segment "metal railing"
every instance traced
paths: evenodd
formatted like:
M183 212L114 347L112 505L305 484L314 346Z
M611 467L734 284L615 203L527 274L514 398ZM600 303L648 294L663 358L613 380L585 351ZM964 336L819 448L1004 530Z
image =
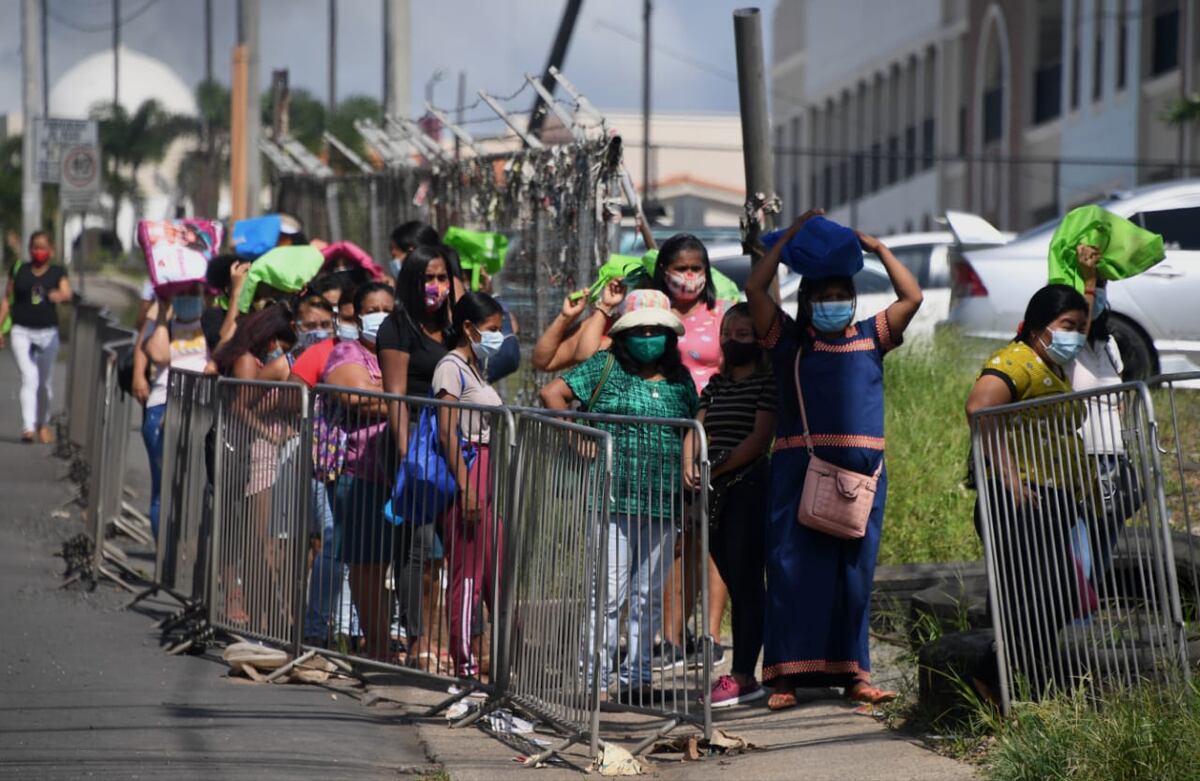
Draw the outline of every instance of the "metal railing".
M1128 686L1147 679L1182 680L1189 676L1186 639L1156 440L1154 409L1147 386L1139 382L1056 396L983 410L972 415L972 463L979 493L977 519L983 539L996 644L1002 706L1006 712L1012 700L1036 698L1081 686L1093 691L1109 686Z
M1196 513L1200 512L1200 371L1157 377L1149 381L1157 413L1157 444L1163 457L1163 478L1166 516L1174 543L1174 551L1183 580L1181 587L1184 617L1192 627L1200 620L1200 526Z

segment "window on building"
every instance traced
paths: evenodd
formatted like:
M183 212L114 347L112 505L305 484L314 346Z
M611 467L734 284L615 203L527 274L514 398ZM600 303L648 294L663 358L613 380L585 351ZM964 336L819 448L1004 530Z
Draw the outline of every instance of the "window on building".
M785 140L785 125L781 124L774 129L774 180L777 193L782 191L785 185L786 179L786 173L785 163L786 159Z
M923 171L933 167L934 161L935 126L933 117L928 117L922 121L922 142L921 146L922 154L921 167Z
M795 207L799 206L801 202L799 195L800 184L802 177L801 162L802 158L800 152L803 145L801 122L800 117L794 117L791 121L791 146L789 158L791 173L790 180L792 184L791 190L793 194L791 205Z
M864 196L865 180L865 160L863 155L859 152L855 152L852 163L853 168L852 173L852 193L854 198L860 198Z
M983 95L983 139L985 144L1000 141L1002 134L1003 86L998 86L986 90Z
M1062 46L1063 23L1062 14L1062 5L1059 1L1038 3L1036 60L1033 77L1033 124L1040 124L1053 120L1061 114Z
M961 156L966 154L967 146L967 107L964 105L960 105L958 113L958 126L957 153Z
M892 185L898 180L900 167L900 144L899 137L893 134L889 136L887 141L886 166L886 185Z
M832 208L833 204L833 189L832 166L826 162L822 170L822 203L829 204Z
M882 147L880 143L876 142L871 145L871 165L870 192L876 192L882 187L882 164L883 162Z
M1080 99L1081 67L1081 3L1077 2L1073 4L1071 30L1071 69L1069 91L1070 107L1073 111L1078 108Z
M915 125L909 125L905 130L904 160L905 166L905 170L904 177L909 178L915 175L916 171L917 155L917 134Z
M1092 82L1092 101L1100 101L1103 95L1104 52L1103 41L1103 19L1097 19L1096 24L1097 33L1093 45Z
M1124 90L1126 84L1126 77L1128 53L1128 33L1126 0L1117 0L1117 52L1116 75L1116 91Z
M1152 29L1150 75L1153 77L1161 75L1175 69L1178 65L1179 21L1179 9L1177 0L1159 0L1154 6Z

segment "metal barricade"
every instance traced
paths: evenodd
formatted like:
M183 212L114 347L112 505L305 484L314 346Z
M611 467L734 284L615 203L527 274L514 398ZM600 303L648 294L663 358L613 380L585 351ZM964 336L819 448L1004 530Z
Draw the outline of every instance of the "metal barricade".
M215 429L217 409L217 377L172 368L168 376L166 409L163 420L162 445L163 454L160 508L160 522L156 556L156 586L187 602L195 603L203 600L207 592L208 541L211 534L212 494L211 458L215 457Z
M633 711L664 718L656 732L633 750L638 753L681 723L692 723L711 735L711 686L713 641L708 618L708 500L709 462L704 427L694 420L521 409L519 414L572 420L610 435L612 443L612 479L609 493L580 498L604 517L603 530L598 538L603 554L594 558L592 576L599 582L598 603L591 608L603 615L602 628L596 638L599 664L588 668L589 677L594 677L604 709ZM513 566L519 571L539 564L523 560ZM535 693L538 698L553 698L553 691ZM528 477L517 491L528 491Z
M74 306L71 331L70 360L68 365L66 410L68 417L67 428L68 442L76 452L89 453L97 408L95 380L101 374L101 367L104 318L102 307L84 302L80 302Z
M1111 685L1127 686L1146 679L1182 680L1188 677L1185 635L1154 430L1154 413L1148 389L1140 382L985 409L972 415L972 464L978 490L977 518L984 545L992 619L995 628L1001 703L1006 713L1013 699L1039 698L1051 692L1083 687L1093 692Z
M300 651L311 508L306 488L311 472L311 430L306 387L295 383L222 379L216 385L217 419L213 458L214 490L208 607L210 626L244 637L250 637Z
M1197 515L1200 510L1200 371L1160 376L1149 381L1157 419L1158 446L1164 458L1164 489L1167 519L1171 529L1179 572L1183 580L1181 587L1184 617L1193 629L1200 620L1200 523Z
M495 692L482 713L514 705L564 732L567 741L526 761L530 765L578 741L588 740L592 755L598 754L601 687L595 670L607 661L602 657L604 618L597 606L603 604L604 573L608 526L607 497L612 486L612 437L607 432L546 416L523 414L517 418L517 444L513 468L514 492L503 567L508 573L500 613L502 636Z
M306 483L314 508L314 534L320 541L309 586L304 645L320 653L459 684L453 696L430 712L435 712L477 689L488 688L496 669L498 634L491 629L496 624L498 592L503 581L500 566L510 504L510 454L514 441L513 417L507 408L444 400L412 398L331 386L317 386L312 395L314 469ZM404 490L398 489L398 472L405 473ZM431 487L441 476L442 490Z

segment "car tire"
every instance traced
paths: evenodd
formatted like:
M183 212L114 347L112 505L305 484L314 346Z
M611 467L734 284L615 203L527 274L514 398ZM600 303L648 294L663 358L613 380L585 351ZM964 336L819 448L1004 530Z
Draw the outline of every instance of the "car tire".
M1120 315L1110 314L1108 326L1110 332L1117 344L1123 365L1122 378L1125 381L1147 380L1159 373L1159 365L1157 353L1152 342L1140 326Z

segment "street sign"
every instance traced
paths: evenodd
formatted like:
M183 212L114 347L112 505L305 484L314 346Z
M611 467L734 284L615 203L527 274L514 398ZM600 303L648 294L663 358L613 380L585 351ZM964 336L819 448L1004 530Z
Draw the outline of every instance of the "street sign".
M61 208L68 212L85 212L97 210L99 206L100 162L97 124L95 120L80 120L46 118L35 120L35 176L41 183L59 183Z

